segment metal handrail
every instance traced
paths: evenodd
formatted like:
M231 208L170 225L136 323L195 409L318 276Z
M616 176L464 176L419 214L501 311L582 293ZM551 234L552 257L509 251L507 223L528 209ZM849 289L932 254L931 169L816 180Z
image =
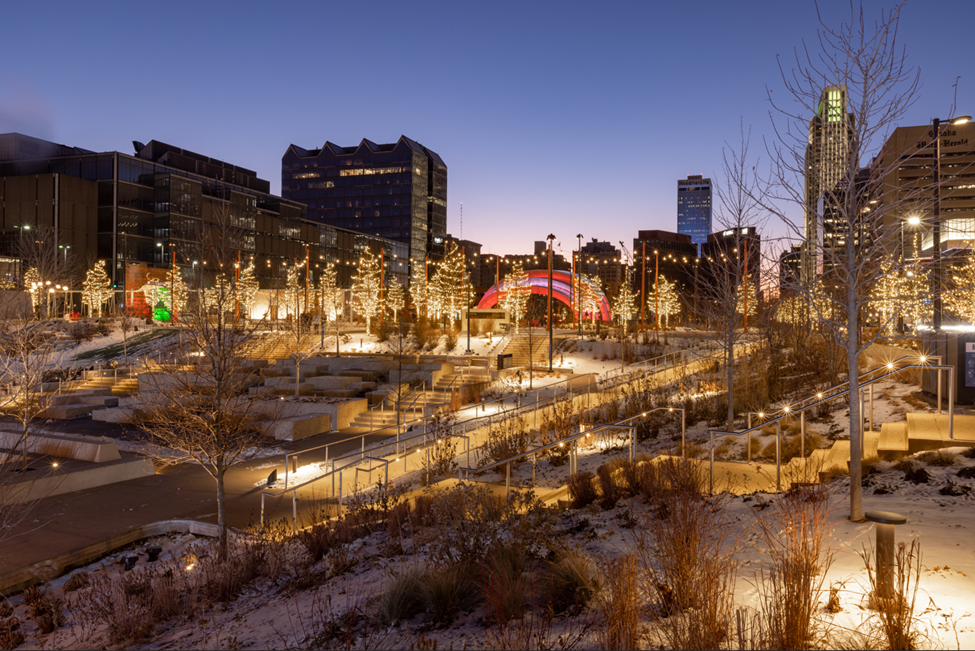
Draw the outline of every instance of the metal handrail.
M770 425L774 423L776 427L776 490L781 490L781 472L780 443L781 433L780 420L799 414L801 418L801 455L804 459L804 412L835 399L849 394L849 383L847 383L847 389L822 398L795 411L790 405L771 413L779 415L742 431L710 430L710 491L713 495L714 435L727 437L747 434ZM866 387L909 369L934 370L939 371L939 402L938 411L940 415L940 371L947 371L949 376L948 386L952 388L954 381L954 366L920 364L905 365L892 370L889 364L872 371L884 368L888 369L887 373L861 383L860 388ZM954 394L949 390L948 416L949 420L949 440L953 440ZM861 408L860 413L861 423L860 428L861 445L864 437L863 422L864 416Z
M566 442L571 444L583 437L589 438L594 434L604 430L621 429L629 429L631 433L629 446L630 460L635 461L636 437L636 427L627 424L632 421L658 411L681 412L682 455L684 455L686 431L686 416L684 408L670 407L658 407L610 424L606 424L587 430L582 430L561 440L539 446L505 459L477 468L463 467L458 469L459 476L463 472L463 479L470 480L470 472L479 473L495 469L504 465L506 469L506 496L510 489L510 464L530 455L534 455L558 447L563 447ZM577 460L574 456L576 453L574 444L570 449L570 476L577 471Z

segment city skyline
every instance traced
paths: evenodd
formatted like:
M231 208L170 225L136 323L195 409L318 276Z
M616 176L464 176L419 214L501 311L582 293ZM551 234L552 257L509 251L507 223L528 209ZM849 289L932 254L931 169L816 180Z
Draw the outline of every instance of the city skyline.
M678 230L672 178L702 173L720 187L722 144L735 145L741 124L752 129L752 149L768 161L763 140L772 138L767 95L784 93L776 56L788 73L795 49L812 40L818 27L815 5L764 5L746 12L720 3L703 3L691 34L673 27L685 19L679 8L626 5L599 14L587 4L563 5L556 14L543 7L465 7L433 4L407 9L389 5L343 7L296 5L288 15L268 15L256 5L210 4L194 11L190 24L170 5L156 7L109 4L86 7L56 4L14 5L8 8L12 24L45 24L48 45L39 49L25 29L0 42L0 56L15 63L0 73L0 132L14 131L86 149L128 151L131 141L157 139L254 169L280 195L280 155L290 143L394 142L403 134L437 151L451 170L447 231L483 244L485 254L524 251L554 229L564 254L573 248L576 233L612 242L631 240L638 230ZM961 66L943 62L963 61L960 41L935 38L944 14L919 5L906 5L901 36L910 63L921 67L922 95L901 126L925 125L932 115L949 115ZM960 79L956 113L975 113L975 87ZM823 3L823 20L832 25L850 15L847 3ZM157 34L159 45L133 45L133 35ZM297 32L298 25L328 25L321 36ZM885 4L868 1L864 11L871 22ZM162 48L167 36L193 47ZM769 236L784 235L786 229L773 222ZM467 204L461 232L459 203ZM716 196L714 228L720 227Z

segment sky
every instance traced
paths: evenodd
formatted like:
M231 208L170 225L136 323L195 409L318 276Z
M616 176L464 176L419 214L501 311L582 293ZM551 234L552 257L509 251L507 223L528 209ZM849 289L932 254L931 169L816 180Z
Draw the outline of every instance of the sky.
M804 0L762 2L354 2L41 2L4 2L0 50L0 133L14 131L96 151L132 151L131 141L155 139L256 171L280 193L280 159L290 144L318 148L326 141L353 147L364 138L386 144L406 135L440 154L448 167L448 233L484 244L483 252L524 253L552 232L564 253L576 247L576 234L630 247L639 229L677 230L677 179L701 173L721 185L723 149L740 147L742 130L750 134L750 159L760 172L769 162L768 148L786 123L769 102L769 94L794 111L782 79L796 67L795 50L819 51L817 5ZM899 41L921 76L920 96L902 119L903 126L928 123L933 117L975 113L975 75L967 74L971 66L970 36L962 28L973 8L965 3L909 2L902 7ZM850 19L850 3L823 0L818 8L824 24L832 27ZM871 25L895 3L867 0L862 7ZM764 227L768 237L786 237L788 230L773 218Z

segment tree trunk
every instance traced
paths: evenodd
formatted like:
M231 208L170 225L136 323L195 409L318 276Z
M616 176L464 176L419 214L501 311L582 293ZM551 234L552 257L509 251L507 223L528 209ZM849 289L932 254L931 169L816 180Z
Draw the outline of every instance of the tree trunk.
M850 520L857 521L863 519L861 473L862 441L859 394L860 390L858 362L859 338L856 293L857 289L851 281L847 289L847 332L848 394L850 429ZM852 251L854 247L848 247Z
M224 476L225 471L222 467L218 466L216 470L217 493L218 523L219 538L218 545L218 554L220 560L226 560L228 553L228 538L226 518Z
M727 421L726 428L729 432L734 430L734 399L733 384L734 362L734 339L729 337L725 345L725 355L727 379L727 399L728 403L727 412Z

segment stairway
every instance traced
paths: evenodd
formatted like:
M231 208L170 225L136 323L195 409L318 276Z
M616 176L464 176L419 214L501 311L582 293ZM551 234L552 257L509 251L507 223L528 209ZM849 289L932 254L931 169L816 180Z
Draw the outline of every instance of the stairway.
M457 366L453 374L445 374L437 381L432 390L427 386L418 388L405 392L400 401L403 413L400 419L401 428L405 431L408 425L422 420L422 415L424 404L428 410L450 404L456 391L465 385L479 384L491 381L491 373L488 368L475 366ZM395 434L396 410L391 406L392 396L384 408L378 407L373 410L366 410L357 415L350 423L351 427L374 429L388 426L391 434Z
M294 354L295 346L294 336L286 333L271 333L252 336L249 342L244 347L242 356L251 359L263 359L267 360L288 359ZM318 339L309 335L302 335L300 345L300 351L307 351Z
M538 368L543 367L547 368L548 362L548 339L547 332L537 327L530 335L526 332L511 334L509 340L502 353L512 355L513 366L529 368L529 350L533 348L533 367Z

